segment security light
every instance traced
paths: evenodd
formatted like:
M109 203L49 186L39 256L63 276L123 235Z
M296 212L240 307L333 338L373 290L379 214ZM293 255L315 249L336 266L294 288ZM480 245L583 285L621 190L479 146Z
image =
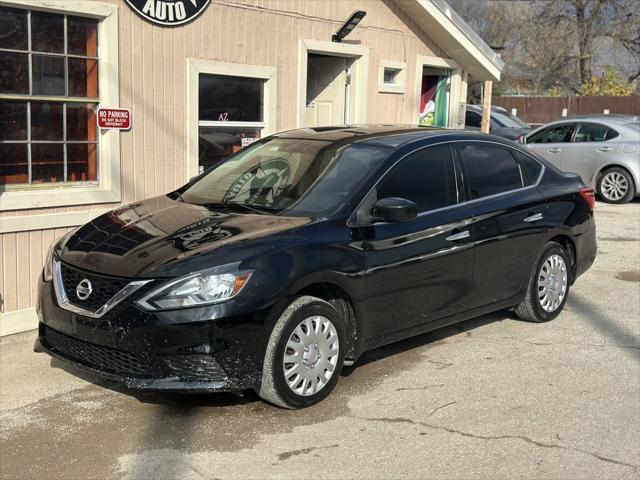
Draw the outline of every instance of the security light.
M359 23L365 16L367 12L360 10L353 12L349 18L339 29L332 37L332 42L341 42Z

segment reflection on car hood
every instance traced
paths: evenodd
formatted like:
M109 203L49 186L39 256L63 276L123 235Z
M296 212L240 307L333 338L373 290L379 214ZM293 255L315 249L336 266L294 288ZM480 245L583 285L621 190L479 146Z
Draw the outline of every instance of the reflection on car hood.
M310 223L312 219L295 217L221 212L197 205L183 203L163 196L128 205L100 216L83 226L66 240L59 253L61 260L84 269L110 275L126 277L149 276L167 264L244 241L261 238Z

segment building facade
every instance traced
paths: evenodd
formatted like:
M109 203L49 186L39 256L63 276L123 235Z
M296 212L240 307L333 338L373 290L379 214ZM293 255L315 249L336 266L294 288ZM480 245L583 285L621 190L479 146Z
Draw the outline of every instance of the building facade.
M38 278L50 243L70 229L120 205L167 193L185 183L189 178L262 137L287 129L341 124L392 123L463 127L468 78L498 81L503 63L442 0L0 0L0 335L36 328L35 302ZM130 110L130 126L124 130L98 127L99 108L118 108ZM367 13L362 20L345 28L348 34L341 42L331 38L355 10Z

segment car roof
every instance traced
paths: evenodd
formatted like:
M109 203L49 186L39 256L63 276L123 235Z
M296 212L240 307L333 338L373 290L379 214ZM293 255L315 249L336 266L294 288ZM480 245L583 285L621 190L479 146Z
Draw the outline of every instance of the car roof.
M512 143L502 138L482 133L456 129L427 127L420 127L408 125L369 124L365 125L354 125L306 128L296 129L279 133L273 136L279 138L313 140L345 144L355 143L380 146L392 149L411 142L429 139L454 140L488 140L508 144Z
M624 124L631 123L640 122L640 116L619 114L590 114L588 115L579 115L561 118L548 123L555 123L577 121L598 121L606 123Z

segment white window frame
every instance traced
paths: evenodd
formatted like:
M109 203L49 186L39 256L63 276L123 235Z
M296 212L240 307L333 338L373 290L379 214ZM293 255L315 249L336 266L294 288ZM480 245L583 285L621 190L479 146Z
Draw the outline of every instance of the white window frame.
M232 63L196 58L187 58L187 125L186 180L198 175L198 149L199 127L218 127L261 128L261 138L265 137L276 132L276 107L277 71L276 67ZM199 121L199 78L200 74L207 74L261 79L264 80L263 107L263 122L212 121Z
M5 187L0 186L0 211L42 208L121 202L120 140L118 130L98 130L98 185L65 186L55 187L27 186L22 190L1 190ZM118 34L118 6L91 0L58 0L54 2L47 0L0 0L0 6L45 11L53 13L83 16L98 19L99 106L119 107ZM21 97L11 94L1 94L0 99L16 98ZM60 97L52 97L52 100L61 101Z
M378 92L383 93L404 94L406 86L406 71L407 65L405 62L401 62L389 60L381 60L379 64L378 79ZM384 74L386 69L392 69L398 71L396 78L396 82L393 84L384 83Z

